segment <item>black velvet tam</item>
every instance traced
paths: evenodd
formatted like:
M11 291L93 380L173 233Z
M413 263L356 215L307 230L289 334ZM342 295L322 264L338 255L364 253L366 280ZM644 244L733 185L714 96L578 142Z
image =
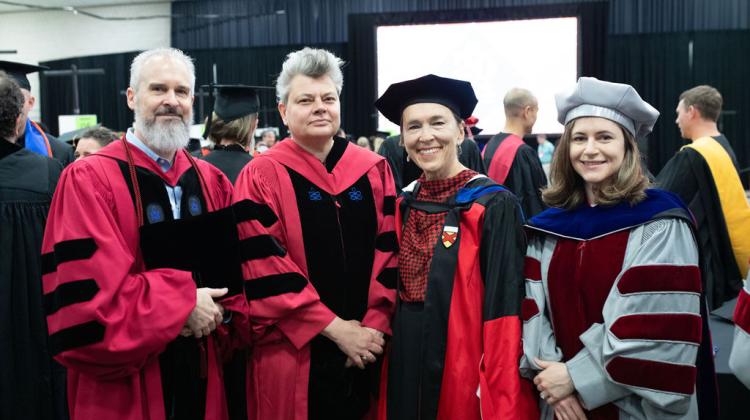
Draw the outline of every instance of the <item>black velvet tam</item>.
M0 60L0 70L5 71L22 89L31 90L30 84L26 74L49 69L49 67L13 62Z
M418 103L437 103L445 106L462 119L470 117L478 101L472 86L470 82L466 81L442 77L431 74L419 78L392 84L375 103L376 107L388 120L400 126L403 110L410 105Z

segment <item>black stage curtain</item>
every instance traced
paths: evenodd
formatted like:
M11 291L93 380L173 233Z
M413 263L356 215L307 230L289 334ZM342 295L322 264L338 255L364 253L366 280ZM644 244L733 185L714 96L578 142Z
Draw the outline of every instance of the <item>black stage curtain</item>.
M724 112L720 120L720 128L732 145L742 168L750 167L750 143L743 139L750 127L750 86L747 82L746 70L750 64L750 31L705 31L705 32L627 35L613 35L609 37L607 52L606 79L633 85L645 99L660 111L661 115L646 145L649 168L655 175L684 143L675 122L678 98L683 91L700 84L708 84L715 87L722 93L724 101ZM743 179L746 187L748 179L746 174Z
M115 130L124 131L132 124L133 114L127 106L124 92L129 84L129 65L138 52L125 53L51 61L42 63L54 69L69 69L71 64L77 65L79 69L102 68L107 72L105 76L79 76L79 91L82 114L97 114L102 125ZM284 45L286 46L231 49L205 49L184 51L194 59L196 67L196 90L213 80L214 63L218 82L230 84L238 83L273 87L286 55L290 52L300 49L301 45ZM73 114L73 89L70 77L51 77L41 76L42 119L53 134L58 134L58 115ZM261 90L260 126L284 127L276 109L275 90ZM195 122L202 122L208 109L207 97L197 93L195 101L194 112ZM346 52L345 44L325 44L314 47L327 49L346 61ZM346 89L342 98L342 114L347 115Z
M79 93L81 114L98 114L98 121L107 127L117 130L123 130L131 124L133 116L127 105L124 93L129 83L129 65L138 52L112 54L50 61L41 63L55 70L69 70L74 63L79 70L88 69L105 69L105 75L99 75L79 76ZM58 115L73 114L73 90L71 77L49 77L42 74L40 81L40 92L42 120L54 135L58 135Z
M382 0L375 1L360 0L177 0L172 2L171 37L173 46L183 49L212 48L234 48L255 46L336 43L349 42L348 16L355 14L396 13L416 13L440 10L449 13L465 9L486 10L508 7L545 5L571 3L572 0ZM615 0L580 0L579 3L603 2ZM628 28L622 22L619 27ZM643 17L639 16L638 22L643 21Z
M383 25L428 24L441 23L473 22L577 16L579 20L579 75L603 77L605 69L604 61L607 41L607 33L608 7L607 3L594 3L560 4L537 6L426 12L393 13L375 14L354 14L349 16L349 36L348 49L351 62L346 71L345 76L350 94L355 91L357 101L347 104L351 106L343 124L354 132L364 134L374 133L377 127L377 112L373 104L377 97L377 64L376 27Z

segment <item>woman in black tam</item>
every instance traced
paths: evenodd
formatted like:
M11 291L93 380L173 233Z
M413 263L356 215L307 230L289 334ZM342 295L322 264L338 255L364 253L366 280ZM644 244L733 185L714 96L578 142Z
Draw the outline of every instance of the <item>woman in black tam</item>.
M503 187L462 165L458 158L465 131L464 119L470 116L478 102L470 82L428 75L423 77L391 85L375 105L384 116L400 126L402 140L407 154L423 171L421 177L405 188L397 204L397 230L400 247L398 296L387 375L383 377L387 390L381 394L381 417L390 419L481 418L538 418L531 384L519 376L517 365L522 352L520 309L523 295L522 272L526 244L521 229L523 217L515 197Z
M214 144L213 151L208 155L204 159L221 170L229 179L234 184L242 168L251 161L252 157L251 153L255 150L254 134L258 124L259 99L256 87L241 85L209 85L209 89L216 88L216 97L210 117L206 121L206 136Z

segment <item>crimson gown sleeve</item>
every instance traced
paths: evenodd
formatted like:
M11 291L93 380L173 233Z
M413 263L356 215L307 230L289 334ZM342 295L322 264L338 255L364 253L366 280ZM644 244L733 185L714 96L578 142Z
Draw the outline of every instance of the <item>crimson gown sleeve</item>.
M526 242L522 227L522 216L517 200L509 193L502 192L496 195L487 205L484 216L480 254L481 270L485 286L483 317L483 356L480 366L480 383L479 390L482 418L538 419L539 415L531 383L521 377L518 367L522 353L521 332L521 303L524 296L523 269Z
M744 287L739 296L735 310L734 319L736 325L733 344L729 360L729 366L738 378L746 387L750 388L750 273Z
M368 309L362 321L363 325L391 335L390 321L395 307L396 289L398 272L397 251L398 246L395 229L395 192L394 183L390 168L384 160L377 165L377 188L373 188L374 191L382 191L382 196L376 198L376 208L379 221L374 255L373 266L368 295Z
M244 292L217 299L224 309L225 313L224 317L226 321L219 324L212 335L221 359L228 360L236 349L247 347L250 343L250 328L247 301ZM232 205L233 193L233 187L229 179L222 173L216 169L205 169L205 165L201 162L202 171L213 171L213 182L207 185L207 189L213 196L213 203L214 207L211 211L221 210Z
M82 161L64 170L53 199L43 241L43 277L44 303L48 326L50 351L57 361L69 368L94 376L112 378L130 375L138 371L149 359L157 356L179 333L195 305L196 290L191 273L172 269L137 271L132 238L127 238L118 225L118 211L128 211L115 208L111 189L86 161Z
M249 315L255 340L269 333L269 327L276 327L299 350L334 320L335 314L321 302L319 295L300 268L287 253L288 243L302 239L288 237L282 210L282 195L279 191L273 163L266 159L254 159L241 172L235 184L235 207L245 208L249 217L239 223L241 250L243 257L243 275L245 279L245 290L249 305Z

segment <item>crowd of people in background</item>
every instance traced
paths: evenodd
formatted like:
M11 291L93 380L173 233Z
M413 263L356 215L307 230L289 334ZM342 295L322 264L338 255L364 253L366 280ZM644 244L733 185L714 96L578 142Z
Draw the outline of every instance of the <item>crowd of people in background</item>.
M708 314L736 298L734 346L729 364L741 381L750 388L750 286L746 281L750 251L750 207L739 177L737 158L717 124L724 99L713 86L688 88L676 101L676 124L687 143L654 178L645 166L638 147L663 115L628 85L583 77L555 98L562 134L555 144L534 130L540 103L529 88L517 87L504 93L504 129L479 141L479 121L473 114L478 101L470 82L431 74L391 84L373 106L400 129L392 135L350 136L341 126L342 61L328 50L306 48L289 53L275 82L278 113L289 135L273 127L260 128L258 86L209 84L211 107L204 122L204 147L189 147L196 77L192 59L177 49L159 48L140 53L132 62L126 103L134 113L134 124L121 133L97 125L63 143L27 117L34 101L26 75L41 67L0 61L0 287L0 418L65 419L667 419L715 419L720 411Z

